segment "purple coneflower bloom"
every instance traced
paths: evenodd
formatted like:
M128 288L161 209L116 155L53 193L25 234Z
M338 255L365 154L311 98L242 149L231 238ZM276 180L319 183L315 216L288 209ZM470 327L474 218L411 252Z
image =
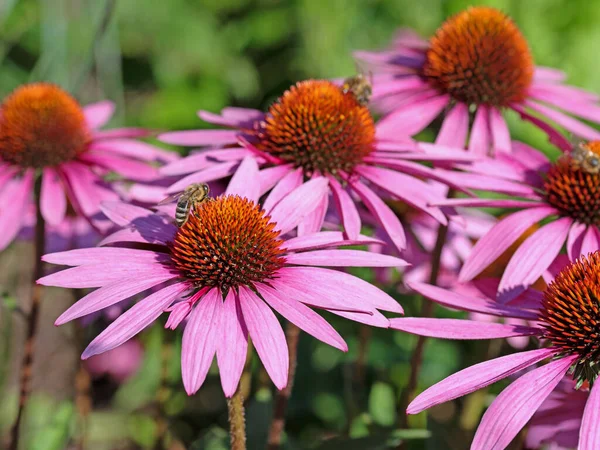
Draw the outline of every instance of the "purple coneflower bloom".
M519 377L496 398L484 414L471 446L471 450L501 450L507 447L569 371L580 389L591 388L585 407L579 432L579 450L594 450L600 447L600 428L598 422L600 411L600 388L596 382L600 367L600 344L597 333L600 322L600 310L597 299L600 288L600 251L586 256L581 256L577 261L566 266L543 292L533 290L521 298L518 305L509 306L422 283L412 283L411 288L441 305L455 309L531 321L531 326L526 326L455 319L409 318L390 318L391 328L425 336L452 339L491 339L515 336L536 336L547 346L496 358L462 370L426 390L414 399L407 409L408 414L416 414L435 405L452 400L487 386L547 359L546 364Z
M447 20L428 41L409 31L401 32L391 49L381 52L357 52L356 57L368 64L374 74L373 103L388 114L379 125L382 134L400 127L413 135L421 131L442 114L443 122L435 143L464 148L468 141L468 150L483 155L511 151L510 134L502 112L507 109L516 111L525 119L539 126L540 122L533 114L553 122L578 136L588 139L600 139L600 132L569 115L600 123L600 109L597 95L563 84L566 75L555 69L535 66L527 41L512 20L497 9L486 7L471 7ZM475 120L470 126L472 112Z
M516 208L519 210L504 217L484 236L476 244L461 270L459 277L460 282L469 281L479 274L523 235L532 225L541 224L516 250L508 263L499 285L498 298L501 302L508 302L525 289L533 284L550 266L566 243L567 253L571 260L600 248L600 208L600 172L585 170L571 154L564 154L553 163L544 154L522 143L514 141L512 155L502 155L499 159L476 162L469 168L476 173L447 174L461 179L466 187L511 195L512 199L450 199L437 203L443 205L478 207ZM594 158L600 155L600 142L594 141L579 145Z
M266 210L273 206L295 188L313 178L327 181L328 188L317 201L318 207L298 226L301 234L319 231L328 208L330 192L349 239L355 239L361 228L361 219L356 200L360 199L400 250L406 246L406 237L401 223L379 194L401 200L435 218L439 223L447 224L447 218L439 208L427 205L434 199L439 198L436 192L420 178L433 179L448 183L435 171L414 161L465 161L473 158L463 152L412 141L401 126L382 134L366 106L359 102L353 93L330 81L322 80L308 80L295 84L271 106L267 114L252 109L226 108L218 115L202 111L199 116L208 122L232 128L231 130L196 130L165 133L158 138L165 142L185 146L208 147L161 169L163 175L178 175L189 174L170 187L169 192L176 192L191 183L205 182L233 175L244 157L251 156L263 167L257 180L248 180L249 183L258 183L260 195L272 191L265 203Z
M285 336L273 310L311 335L343 351L347 350L346 343L334 329L309 307L321 308L334 314L374 326L387 327L389 322L378 310L402 313L402 308L394 299L365 281L343 272L314 266L404 266L405 261L391 256L372 254L366 251L333 249L339 245L372 243L374 238L359 235L353 240L344 240L341 232L323 232L287 239L283 237L318 206L317 201L328 188L324 178L312 180L296 188L274 207L264 210L255 203L259 195L259 184L248 184L247 179L256 177L258 169L253 159L247 158L233 178L226 193L195 208L181 228L176 227L170 217L135 206L119 203L103 208L108 217L124 228L105 238L102 244L126 243L140 248L108 247L76 250L46 255L44 261L75 267L41 278L40 284L74 288L99 288L76 303L57 319L58 325L107 307L154 287L155 291L134 305L91 342L83 354L83 359L107 351L125 342L158 318L164 311L171 311L166 326L173 329L188 317L183 337L182 362L183 381L187 392L192 395L201 387L216 352L224 393L230 397L235 391L243 369L249 336L272 381L280 390L286 385L288 376L288 353Z
M0 208L15 211L26 211L31 202L36 176L41 173L40 200L41 214L49 225L58 225L65 218L69 205L79 214L93 220L99 213L100 201L119 199L117 195L102 177L110 171L128 179L147 180L157 177L157 169L147 162L155 160L172 161L175 155L134 139L149 134L145 129L125 128L102 131L101 127L107 123L114 111L114 105L107 101L90 105L82 108L73 97L57 86L47 83L36 83L22 86L5 98L0 108ZM14 213L2 213L0 217L0 249L6 248L25 224L26 214Z

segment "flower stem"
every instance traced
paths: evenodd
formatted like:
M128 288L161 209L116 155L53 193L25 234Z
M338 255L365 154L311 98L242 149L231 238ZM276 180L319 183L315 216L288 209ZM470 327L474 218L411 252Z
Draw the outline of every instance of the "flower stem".
M31 389L31 383L33 371L33 364L34 350L38 327L42 293L42 286L35 282L43 276L43 263L41 259L44 253L45 245L45 223L40 208L41 177L37 178L35 187L36 213L34 266L32 282L31 301L31 308L27 318L27 336L25 342L20 374L20 393L17 417L11 431L10 443L8 449L15 450L19 449L20 430L25 408L28 401Z
M291 395L296 370L297 360L297 350L300 332L300 329L288 321L286 329L287 344L289 351L289 367L288 382L285 388L277 393L275 399L273 416L270 427L268 438L267 450L278 450L281 445L282 435L285 425L285 414L288 402Z
M245 413L243 399L240 386L239 385L235 393L231 398L227 400L228 408L228 413L230 428L230 432L231 450L246 450Z
M401 428L407 427L407 416L405 412L416 390L423 360L423 355L425 344L428 339L424 336L418 336L417 342L410 361L411 371L407 385L403 392L400 406ZM446 240L448 231L448 225L439 225L435 246L432 254L431 265L431 270L429 279L429 283L436 286L441 265L441 257ZM423 298L421 309L421 317L431 317L434 307L434 303Z

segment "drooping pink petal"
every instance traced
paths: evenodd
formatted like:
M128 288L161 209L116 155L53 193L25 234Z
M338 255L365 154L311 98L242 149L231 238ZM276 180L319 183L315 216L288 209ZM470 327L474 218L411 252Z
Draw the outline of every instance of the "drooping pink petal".
M524 375L514 382L499 395L487 410L480 423L471 446L471 450L504 450L533 415L537 409L558 384L573 361L574 357L568 357L551 362Z
M591 140L596 140L600 139L600 132L576 119L552 108L530 100L525 100L524 104L535 111L555 122L562 127L578 136Z
M70 162L60 166L60 170L65 177L68 183L69 191L74 197L78 206L85 215L90 217L95 215L100 209L100 203L107 201L118 201L118 195L114 192L109 190L103 185L103 181L91 171L89 167L81 163L75 162Z
M166 262L170 261L169 255L165 253L151 251L138 249L124 248L104 248L94 247L90 248L77 249L54 253L47 254L42 257L42 260L49 263L70 266L112 264L114 262L122 264L149 264L155 262Z
M295 189L302 185L303 179L303 173L301 168L297 168L297 169L290 171L282 178L280 180L271 191L265 200L262 208L269 213L281 200Z
M239 299L245 322L250 336L258 354L266 370L276 387L281 390L288 384L289 357L286 339L283 331L275 315L267 305L245 286L239 286Z
M586 255L600 249L600 237L598 234L598 228L594 225L589 225L583 237L581 249L581 254Z
M567 138L546 122L528 113L522 105L518 104L513 104L509 106L520 115L522 119L530 122L547 134L549 141L564 151L569 151L572 145Z
M93 130L99 129L107 123L115 112L115 104L110 101L102 101L96 103L84 106L83 109L85 120L88 127Z
M238 160L231 162L226 162L215 164L203 170L191 174L181 179L169 187L166 192L169 194L180 192L184 190L190 185L194 183L205 183L223 178L233 174L239 164Z
M231 144L236 144L238 132L231 130L187 130L185 131L179 131L163 133L158 136L159 140L169 144L185 146L211 146Z
M446 115L436 139L436 144L450 146L448 147L464 148L468 133L469 121L469 114L468 107L463 103L457 103Z
M388 255L380 254L359 250L347 250L334 249L330 250L318 250L299 253L293 253L286 256L286 264L316 266L347 267L404 267L409 264L405 261L396 257Z
M133 279L125 278L100 288L86 295L69 308L57 318L54 324L58 326L70 321L109 307L119 302L164 282L177 277L176 274L163 273L159 275L149 275Z
M65 216L67 207L66 196L60 177L56 170L50 167L43 168L40 205L42 215L49 225L57 225L62 222Z
M246 156L251 156L251 152L243 148L220 148L214 149L208 148L191 154L185 157L172 162L160 168L159 173L163 175L179 175L188 174L204 170L214 165L225 162L239 161Z
M401 305L390 296L378 288L362 279L341 271L314 267L286 267L280 271L280 279L291 286L303 289L306 293L325 298L337 299L337 304L346 305L352 309L359 309L366 304L370 307L392 312L403 313Z
M241 377L246 359L248 343L248 331L242 313L241 307L234 291L230 289L223 305L223 309L221 327L221 337L217 347L217 360L219 368L222 387L226 397L230 397L235 393Z
M512 145L513 147L513 155L519 164L529 169L536 171L544 171L548 169L551 163L547 155L531 146L519 141L513 141Z
M556 257L564 244L573 219L565 217L550 223L537 230L523 242L513 255L506 268L500 282L498 300L505 303L514 298L535 282L550 265Z
M506 208L533 208L544 205L540 202L529 201L521 200L486 199L476 198L460 198L456 199L452 198L450 199L439 200L432 203L432 205L439 206L474 207L483 207Z
M584 236L586 232L587 226L583 223L578 222L574 222L571 227L568 234L566 243L568 256L573 261L580 255L582 254L582 244Z
M537 312L525 310L518 308L503 305L496 302L470 296L463 293L458 293L429 284L418 282L407 283L408 287L420 294L444 306L455 309L503 317L509 317L520 318L530 320L537 320L538 316Z
M0 193L0 250L5 249L14 239L23 225L26 216L25 212L31 201L33 189L33 182L34 176L32 170L27 170L21 179L14 180L8 183ZM13 211L13 213L8 212Z
M106 139L94 141L90 144L89 149L98 152L106 152L123 156L135 158L144 161L160 161L169 162L179 160L179 154L173 151L168 151L139 140L120 138L122 139Z
M117 225L122 226L126 226L137 219L154 215L152 211L142 207L119 201L115 202L105 202L100 207L101 211L113 222Z
M375 310L368 314L357 312L353 312L338 310L327 310L331 313L350 320L367 325L382 328L389 328L389 320L382 314L379 311Z
M351 182L351 186L371 213L377 219L396 247L401 251L406 247L406 238L403 227L395 213L384 203L382 199L364 184L358 181Z
M321 198L315 209L311 212L307 214L305 218L298 224L297 232L299 236L313 234L319 232L322 228L329 205L329 196L324 194Z
M198 391L205 379L216 351L218 344L221 340L223 304L221 293L217 287L207 292L196 304L185 327L182 341L181 364L183 384L187 394L192 395Z
M328 195L328 180L324 177L318 177L310 180L295 189L275 205L271 211L267 211L273 221L277 224L276 229L285 234L294 228L310 213L317 207L323 197Z
M545 348L509 355L497 358L477 364L457 372L427 389L415 398L408 407L407 414L417 414L431 407L463 396L490 385L555 354L557 350L550 348Z
M172 241L177 229L175 225L169 222L166 222L167 218L156 215L143 218L136 219L128 226L111 234L102 240L98 245L103 246L111 243L120 242L135 242L166 245L168 242Z
M81 156L79 159L87 162L93 165L99 166L114 172L127 179L142 181L154 181L158 176L158 172L157 168L143 161L136 160L118 155L111 154L107 152L102 153L90 150Z
M549 207L541 206L542 207L530 208L512 214L503 219L493 226L487 234L477 241L469 257L465 262L459 274L459 281L464 282L471 280L491 264L522 236L525 231L534 224L553 214L558 212L554 209Z
M144 128L134 127L123 127L125 128L120 128L104 130L93 130L92 135L93 141L96 142L102 140L117 139L126 138L133 138L148 137L154 133L152 131Z
M522 183L481 174L475 173L459 172L437 169L445 178L452 181L457 185L462 185L463 189L467 188L492 191L493 192L526 197L531 197L535 198L539 196L536 190L531 186Z
M390 319L390 328L423 336L446 339L465 340L473 340L503 338L515 336L523 336L540 334L541 330L537 328L494 323L479 322L475 321L455 319L418 318L408 317L406 318L394 318Z
M418 76L409 76L398 79L392 81L385 83L374 83L373 86L372 101L385 97L391 94L408 91L414 91L429 87L428 86L427 82L422 79Z
M293 166L290 164L286 164L266 168L260 171L258 177L258 182L260 187L259 191L261 196L272 189L283 177L293 170Z
M343 339L329 323L319 315L303 304L286 296L280 294L277 290L262 284L256 284L257 289L267 303L276 311L288 320L309 334L327 344L346 352L348 349L347 345Z
M481 104L477 109L471 131L468 148L469 151L480 155L488 155L491 144L491 136L489 120L489 111L487 107Z
M535 82L540 82L559 83L565 81L567 76L565 72L554 68L540 66L536 66L534 70L534 78Z
M329 176L329 182L338 213L341 219L347 237L351 240L356 240L360 232L361 226L361 220L355 203L347 192L334 177Z
M590 392L590 394L585 406L580 430L578 450L594 450L600 448L600 388L598 383L595 383Z
M86 359L94 355L105 352L120 345L134 336L157 319L168 306L183 292L189 288L187 282L183 282L166 287L154 293L137 303L113 322L99 335L91 342L82 354L82 359Z
M259 198L259 192L260 186L258 180L258 166L254 157L245 157L231 179L225 192L226 195L238 195L247 198L253 202L257 202Z
M388 138L394 138L400 136L412 136L418 133L428 126L442 111L446 107L450 100L449 95L436 96L407 105L397 109L393 112L380 120L377 126L376 136L381 139Z
M167 276L172 274L171 269L161 264L153 263L141 263L134 265L127 263L121 264L117 262L113 262L107 270L107 264L78 266L48 275L37 280L38 284L49 286L76 288L89 288L100 287L108 285L129 277L134 278L138 277Z
M495 154L500 153L511 153L511 142L510 133L506 122L502 116L502 113L496 107L490 107L489 111L490 117L490 126L494 152Z
M335 231L326 231L309 235L292 238L285 241L282 245L282 247L289 251L306 250L313 250L335 246L350 245L384 244L384 242L375 238L363 235L358 235L356 240L345 240L344 233Z

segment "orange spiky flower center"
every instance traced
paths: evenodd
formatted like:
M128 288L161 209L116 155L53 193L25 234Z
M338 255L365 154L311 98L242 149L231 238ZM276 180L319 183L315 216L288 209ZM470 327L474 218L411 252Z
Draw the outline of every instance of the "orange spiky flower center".
M580 386L586 381L591 384L596 380L599 371L598 364L600 360L600 252L597 251L587 256L580 256L579 259L565 267L545 290L539 318L545 330L544 336L565 355L577 355L578 359L573 368L574 376Z
M90 133L86 123L82 108L72 96L58 86L48 83L34 83L19 87L4 100L0 108L0 159L6 162L24 167L38 168L57 165L73 159L87 148L90 138Z
M471 7L447 20L437 31L430 41L430 47L427 53L423 74L435 88L442 92L450 94L455 100L468 104L481 104L502 107L525 99L527 90L533 79L534 68L533 59L526 40L512 20L497 9L486 7Z
M336 175L341 171L351 173L356 165L361 163L374 150L375 132L374 121L367 107L362 105L351 91L344 92L342 88L329 81L323 80L306 80L298 83L283 94L270 108L265 120L257 126L257 147L263 151L303 169L305 176L311 176L314 172Z
M600 167L596 170L589 170L585 164L583 165L575 161L572 155L564 155L548 171L544 185L544 189L548 203L559 210L565 216L570 217L579 222L589 225L600 226ZM582 148L587 151L589 156L600 155L600 141L581 144Z
M236 196L222 196L203 203L192 211L188 219L178 231L170 247L172 261L183 277L191 281L198 287L219 287L223 292L240 285L251 286L255 283L272 279L285 262L279 231L275 231L275 225L259 206L247 199Z

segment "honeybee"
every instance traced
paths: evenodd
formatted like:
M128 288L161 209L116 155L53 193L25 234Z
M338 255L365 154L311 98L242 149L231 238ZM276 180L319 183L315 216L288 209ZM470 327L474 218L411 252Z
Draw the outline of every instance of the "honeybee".
M210 190L208 185L201 183L194 183L189 186L182 192L177 193L170 196L161 201L158 205L162 205L170 202L177 201L175 216L175 222L178 227L182 227L187 221L191 210L198 208L203 203L210 199L209 194Z
M586 141L580 141L575 143L570 153L571 159L571 163L574 168L582 170L590 174L596 174L600 173L600 155L597 154L590 149Z
M344 94L350 92L354 95L358 103L363 106L367 106L370 100L372 93L372 83L363 73L359 73L356 75L345 79L342 86L342 90Z

